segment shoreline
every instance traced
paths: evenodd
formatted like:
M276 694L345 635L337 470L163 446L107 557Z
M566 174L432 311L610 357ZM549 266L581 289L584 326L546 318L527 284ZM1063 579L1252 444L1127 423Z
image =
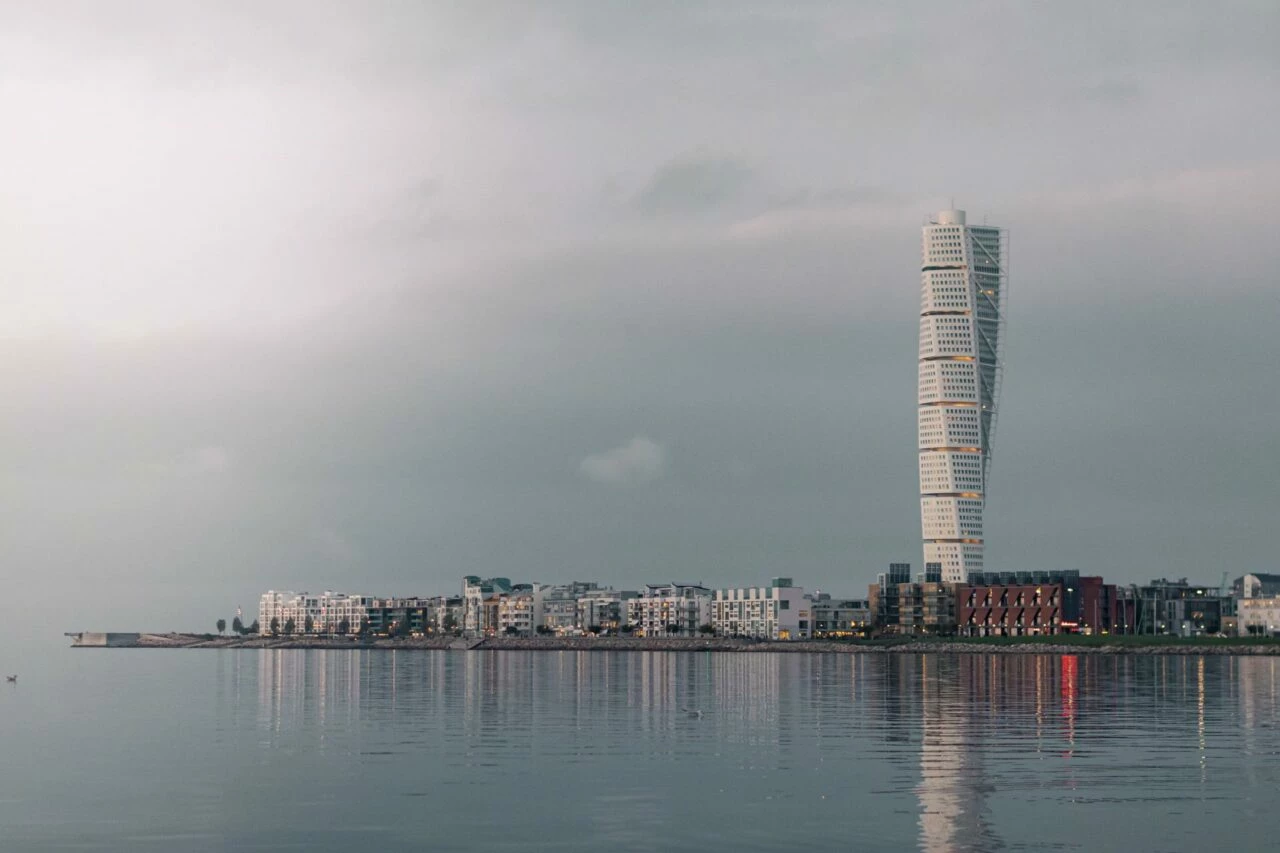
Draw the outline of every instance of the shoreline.
M446 637L398 638L246 637L180 633L133 633L113 634L80 632L67 634L75 648L321 650L528 651L710 652L718 653L845 654L1040 654L1071 655L1280 656L1280 642L1268 639L1214 638L1208 641L1127 636L1111 637L979 638L890 638L871 640L825 640L761 641L721 638L541 637L497 637L474 640Z

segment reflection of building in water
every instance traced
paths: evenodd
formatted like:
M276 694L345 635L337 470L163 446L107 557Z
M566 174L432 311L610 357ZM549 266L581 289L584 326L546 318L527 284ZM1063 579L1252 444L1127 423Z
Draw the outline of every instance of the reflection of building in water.
M277 733L309 726L321 727L335 719L350 719L358 715L362 696L362 664L369 654L357 650L343 651L270 649L260 652L257 670L258 692L258 723L261 728Z
M1259 744L1266 732L1259 730L1272 726L1280 715L1280 668L1275 657L1234 657L1229 659L1233 673L1230 679L1236 683L1238 692L1240 726L1243 732L1245 754L1258 754ZM1245 782L1251 786L1259 785L1258 764L1248 763L1245 769Z
M919 660L919 693L921 697L921 779L917 792L920 808L920 849L934 853L959 853L963 851L988 851L999 847L984 818L985 798L988 788L983 777L979 745L975 742L979 725L974 714L984 689L984 658L967 655L948 660L925 654Z

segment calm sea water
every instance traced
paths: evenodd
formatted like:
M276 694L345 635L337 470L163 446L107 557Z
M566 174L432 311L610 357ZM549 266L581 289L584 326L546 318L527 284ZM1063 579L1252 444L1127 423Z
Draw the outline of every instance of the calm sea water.
M575 851L930 850L1274 850L1280 799L1280 662L1275 659L1102 657L607 653L63 650L0 689L0 851L54 850Z

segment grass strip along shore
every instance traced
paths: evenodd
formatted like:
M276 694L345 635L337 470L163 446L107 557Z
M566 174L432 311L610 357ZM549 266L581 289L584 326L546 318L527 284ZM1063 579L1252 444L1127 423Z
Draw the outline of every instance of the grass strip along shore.
M465 642L453 636L393 638L377 637L277 636L226 636L176 633L139 633L134 640L111 644L116 648L263 649L336 649L437 650L468 648L480 650L533 651L662 651L763 653L907 653L1132 654L1201 655L1280 655L1280 638L1230 637L1183 638L1157 635L1064 635L1029 637L889 637L865 639L764 641L725 638L635 637L495 637Z

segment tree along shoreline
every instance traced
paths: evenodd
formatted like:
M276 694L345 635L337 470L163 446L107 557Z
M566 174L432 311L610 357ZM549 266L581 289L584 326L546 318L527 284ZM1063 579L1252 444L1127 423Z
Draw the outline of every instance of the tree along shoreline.
M1280 655L1280 638L1182 638L1163 636L1118 635L1108 636L1061 635L1044 637L889 637L869 639L766 641L710 637L523 637L501 636L469 641L452 636L412 637L355 637L240 635L231 636L179 633L140 633L135 641L115 644L115 648L444 650L464 648L495 651L654 651L772 653L900 653L1128 654L1149 655Z

